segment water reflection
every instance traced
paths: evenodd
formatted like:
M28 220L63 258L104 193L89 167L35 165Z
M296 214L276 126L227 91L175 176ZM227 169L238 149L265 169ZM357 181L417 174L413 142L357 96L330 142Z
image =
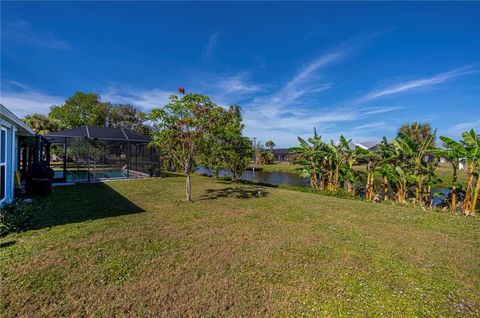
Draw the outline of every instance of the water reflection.
M275 185L286 185L296 187L309 187L309 178L303 178L294 173L282 172L272 172L256 171L246 170L241 179L247 181L257 181L257 182ZM203 167L197 167L196 172L204 174L211 176L213 174L211 169ZM219 175L222 176L229 176L228 172L224 170L220 170Z

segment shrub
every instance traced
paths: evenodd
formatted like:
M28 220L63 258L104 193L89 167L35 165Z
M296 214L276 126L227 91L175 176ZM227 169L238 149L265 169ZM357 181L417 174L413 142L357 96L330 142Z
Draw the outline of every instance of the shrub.
M10 203L4 204L0 209L0 236L6 235L11 232L16 232L26 230L30 225L31 220L34 212L37 206L33 203L23 199L18 199Z

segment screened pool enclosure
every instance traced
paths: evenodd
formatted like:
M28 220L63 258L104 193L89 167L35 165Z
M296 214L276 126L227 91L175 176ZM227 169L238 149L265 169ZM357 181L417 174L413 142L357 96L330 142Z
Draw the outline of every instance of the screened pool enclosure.
M49 165L55 172L55 181L72 182L98 180L116 178L135 178L159 175L160 165L159 155L156 150L148 146L151 140L147 137L138 135L128 129L88 126L80 127L58 132L52 132L43 136L49 143Z

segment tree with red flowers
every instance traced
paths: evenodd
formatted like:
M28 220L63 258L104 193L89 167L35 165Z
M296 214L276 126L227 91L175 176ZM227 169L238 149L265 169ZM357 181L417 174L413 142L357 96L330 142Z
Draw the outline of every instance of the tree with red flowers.
M190 177L203 154L207 153L211 143L214 139L211 135L218 131L218 126L223 123L223 114L225 110L212 102L208 96L190 93L180 97L176 95L170 96L170 101L165 107L153 109L149 117L154 126L154 130L152 133L152 145L156 146L166 155L174 159L183 170L186 176L186 202L191 201L191 182ZM184 95L184 88L177 90Z

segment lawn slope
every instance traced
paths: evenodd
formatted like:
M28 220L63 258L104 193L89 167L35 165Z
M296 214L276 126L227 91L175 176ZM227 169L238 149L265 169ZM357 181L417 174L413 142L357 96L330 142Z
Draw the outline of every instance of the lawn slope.
M184 177L114 182L56 188L48 202L49 209L35 218L35 230L0 238L0 316L106 316L296 316L480 316L480 228L478 220L409 208L374 204L279 189L243 185L238 188L228 183L205 177L193 177L193 204L183 203Z

